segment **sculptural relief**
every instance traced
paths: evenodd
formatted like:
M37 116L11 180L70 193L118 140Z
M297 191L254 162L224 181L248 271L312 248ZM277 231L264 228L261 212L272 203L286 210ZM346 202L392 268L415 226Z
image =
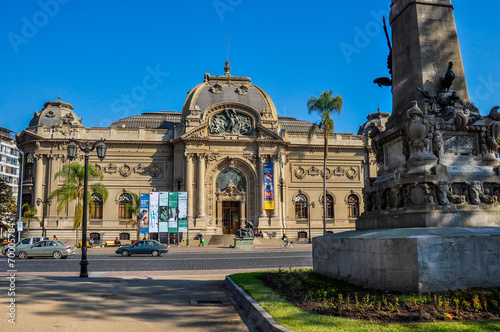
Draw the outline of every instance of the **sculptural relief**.
M214 135L227 134L252 135L253 131L252 119L248 116L237 112L233 109L227 109L222 112L215 115L211 118L209 128L210 134Z

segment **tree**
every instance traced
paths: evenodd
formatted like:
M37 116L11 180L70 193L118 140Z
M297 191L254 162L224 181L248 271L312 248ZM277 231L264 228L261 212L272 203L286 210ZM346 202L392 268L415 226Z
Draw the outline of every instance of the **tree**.
M334 131L334 122L331 118L334 113L340 114L343 104L343 100L340 95L332 96L333 92L331 91L324 91L319 98L315 96L312 96L307 103L309 114L317 113L321 119L317 122L312 124L308 133L308 142L311 142L316 133L322 131L324 138L324 154L323 177L323 235L326 235L326 217L327 209L326 198L327 194L326 187L327 171L328 149L328 145L329 137L333 135Z
M28 203L26 203L22 205L22 210L24 211L22 220L27 222L27 237L29 237L30 225L31 220L34 219L39 219L36 217L34 218L35 214L37 213L37 209L35 207L31 207Z
M137 228L137 239L140 239L139 235L140 219L139 220L140 212L140 196L134 193L131 193L132 197L133 197L132 201L126 204L125 209L128 212L132 215L131 219L127 221L127 226L129 225L133 228Z
M8 231L15 219L16 213L16 209L17 205L12 195L12 191L11 187L7 184L3 178L0 178L0 229Z
M78 230L81 224L83 213L83 196L84 190L85 166L78 163L72 163L64 166L61 171L57 172L54 177L57 181L58 178L64 179L63 186L55 190L49 195L50 198L57 197L57 207L56 211L58 215L67 205L76 200L75 205L75 210L73 230ZM90 199L92 193L100 195L105 203L109 194L109 193L106 187L101 183L95 183L90 186L90 192L87 197L89 197L86 208L93 207L92 199ZM88 181L101 181L103 178L103 173L97 170L93 165L89 164L88 167Z

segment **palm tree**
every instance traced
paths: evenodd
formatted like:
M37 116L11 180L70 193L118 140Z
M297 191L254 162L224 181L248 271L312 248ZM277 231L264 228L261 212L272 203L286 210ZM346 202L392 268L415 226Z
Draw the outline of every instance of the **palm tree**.
M55 190L49 195L50 198L57 197L57 207L56 211L58 215L64 208L73 201L76 200L73 229L77 231L81 224L83 213L83 195L84 189L85 167L78 163L71 163L64 166L61 171L57 172L54 177L56 180L60 178L64 179L63 186ZM101 183L95 183L90 186L90 192L100 195L105 203L109 194L109 193L106 187ZM95 168L92 164L88 164L88 181L101 181L103 178L103 173ZM93 207L92 200L89 200L88 205ZM92 197L89 193L87 197ZM76 237L78 240L78 233Z
M31 220L34 219L38 219L37 217L33 218L36 214L37 213L37 209L35 207L31 207L28 203L26 203L22 205L22 210L24 211L22 220L27 222L27 237L29 237L30 225Z
M319 98L315 96L312 96L307 103L309 114L318 113L321 119L321 120L311 125L308 134L308 142L310 142L317 132L322 131L324 138L324 154L323 177L323 235L326 235L326 215L327 211L326 196L327 195L326 188L327 171L328 149L328 138L334 134L334 122L330 117L335 113L340 114L343 104L343 100L340 95L332 96L333 92L331 91L324 91Z
M125 209L128 212L134 217L135 215L135 218L131 218L131 219L127 221L127 226L129 225L133 228L137 228L137 238L139 241L139 230L140 222L139 218L140 214L140 196L134 193L130 193L133 197L132 201L126 204Z

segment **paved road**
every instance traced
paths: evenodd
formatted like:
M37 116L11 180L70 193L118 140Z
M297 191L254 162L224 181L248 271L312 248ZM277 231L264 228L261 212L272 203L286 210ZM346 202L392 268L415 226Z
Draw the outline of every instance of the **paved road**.
M148 255L139 255L128 257L122 257L110 252L104 253L89 253L88 257L89 265L89 272L140 271L196 271L219 270L266 269L312 267L312 251L282 250L278 251L200 252L170 252L159 257L152 257ZM26 260L20 260L16 258L16 266L17 272L66 272L79 271L80 254L63 259L57 260L50 258L37 258ZM6 257L1 257L0 266L5 266Z

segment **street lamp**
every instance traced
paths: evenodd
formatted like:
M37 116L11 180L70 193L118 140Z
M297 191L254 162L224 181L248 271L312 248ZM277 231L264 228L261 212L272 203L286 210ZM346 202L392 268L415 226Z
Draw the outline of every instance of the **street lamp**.
M309 234L309 243L311 243L311 224L310 217L311 211L310 207L314 208L315 207L315 203L313 202L311 203L307 203L308 211L308 218Z
M84 182L83 205L82 228L82 257L80 263L81 268L79 277L84 278L88 277L88 273L87 246L86 247L87 239L87 211L88 189L88 169L89 153L96 149L98 158L102 161L105 157L107 148L102 137L100 141L96 141L91 147L90 142L85 142L84 146L74 139L70 139L67 148L68 159L71 161L76 157L76 153L78 148L85 153L84 174Z
M38 207L39 206L42 204L43 204L42 209L42 237L46 237L46 231L44 222L45 216L45 207L46 205L51 206L52 202L53 201L49 198L44 201L42 199L38 198L37 199L36 203Z

